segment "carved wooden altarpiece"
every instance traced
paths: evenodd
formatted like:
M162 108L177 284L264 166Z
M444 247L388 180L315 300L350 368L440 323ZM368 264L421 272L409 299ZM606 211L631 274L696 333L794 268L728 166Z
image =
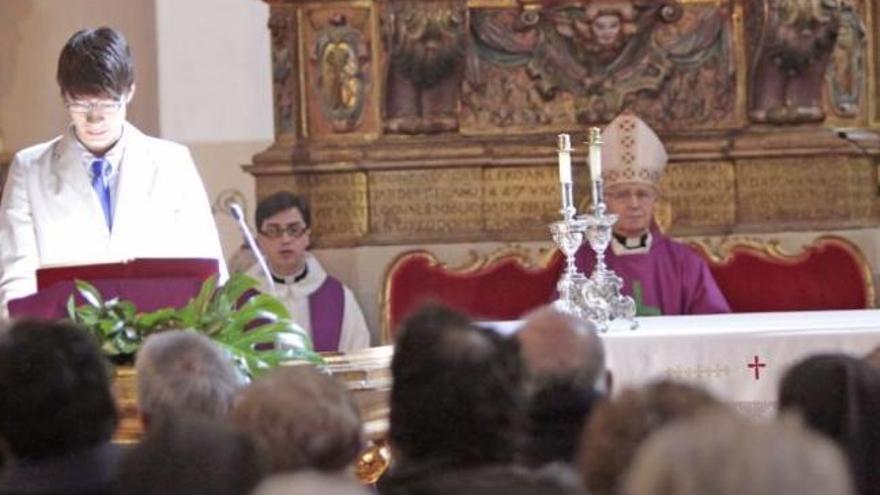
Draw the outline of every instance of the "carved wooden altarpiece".
M452 241L548 239L547 224L558 217L559 199L554 135L565 131L583 139L589 126L604 124L625 109L641 116L660 133L671 155L658 217L676 235L866 227L880 225L877 170L880 146L875 129L880 125L879 0L266 0L270 7L276 141L247 168L256 178L259 198L281 189L294 189L311 200L314 216L313 241L319 247ZM582 204L589 202L585 165L575 171L576 193ZM585 146L576 141L580 159L585 157Z

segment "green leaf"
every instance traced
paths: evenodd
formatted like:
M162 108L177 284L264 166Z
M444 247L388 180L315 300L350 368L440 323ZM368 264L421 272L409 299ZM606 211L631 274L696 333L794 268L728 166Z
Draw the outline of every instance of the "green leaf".
M173 308L164 308L148 313L142 313L135 316L134 321L135 325L139 328L152 330L156 327L164 328L173 325L173 323L177 318L177 310Z
M76 279L74 282L77 290L82 297L90 304L95 307L102 307L104 304L103 300L98 290L91 284L82 280Z
M241 307L241 311L247 310L251 308L258 308L276 315L278 319L290 319L290 315L285 305L277 298L268 294L260 294L251 298Z
M282 302L269 294L258 294L238 306L243 294L259 285L254 279L242 274L232 276L224 286L217 287L216 277L211 277L203 283L198 294L181 309L166 308L148 313L138 313L132 301L113 298L105 301L97 289L87 282L77 281L76 289L86 300L86 304L76 307L74 295L67 300L67 310L72 319L89 330L101 343L103 351L109 355L133 355L147 336L153 333L173 328L186 328L206 334L229 353L240 370L248 376L257 376L285 361L302 360L317 363L324 362L318 353L314 353L310 336L290 320L289 312ZM300 343L302 348L276 345L285 336ZM267 344L271 348L256 350L258 344Z
M207 307L217 287L217 276L213 275L204 282L199 293L192 303L196 313L196 315L200 315L204 314Z
M78 321L77 317L75 301L75 297L72 293L68 298L66 306L66 310L68 315L68 318L75 323Z
M221 290L229 300L235 303L249 290L259 288L259 282L243 273L236 273L231 276Z

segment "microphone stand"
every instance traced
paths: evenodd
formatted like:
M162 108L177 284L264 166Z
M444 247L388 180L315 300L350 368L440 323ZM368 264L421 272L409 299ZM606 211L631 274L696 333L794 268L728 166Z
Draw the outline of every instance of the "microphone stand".
M239 204L233 202L229 204L230 212L237 223L247 244L255 256L272 294L276 294L276 289L273 277L267 263L252 234L245 221L242 209Z

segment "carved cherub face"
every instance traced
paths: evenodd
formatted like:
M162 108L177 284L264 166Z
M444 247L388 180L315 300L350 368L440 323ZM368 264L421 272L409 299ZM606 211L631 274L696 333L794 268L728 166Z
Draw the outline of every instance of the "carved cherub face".
M593 21L591 26L595 40L600 45L604 47L609 47L614 46L616 42L620 39L621 33L621 20L619 16L615 14L602 14Z

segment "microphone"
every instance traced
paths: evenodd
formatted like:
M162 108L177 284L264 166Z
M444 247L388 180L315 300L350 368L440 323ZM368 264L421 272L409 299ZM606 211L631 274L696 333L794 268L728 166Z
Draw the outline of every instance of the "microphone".
M230 202L228 206L233 217L236 221L248 246L254 254L263 274L272 293L276 293L275 283L267 263L252 234L246 223L243 211L240 205L234 202Z

